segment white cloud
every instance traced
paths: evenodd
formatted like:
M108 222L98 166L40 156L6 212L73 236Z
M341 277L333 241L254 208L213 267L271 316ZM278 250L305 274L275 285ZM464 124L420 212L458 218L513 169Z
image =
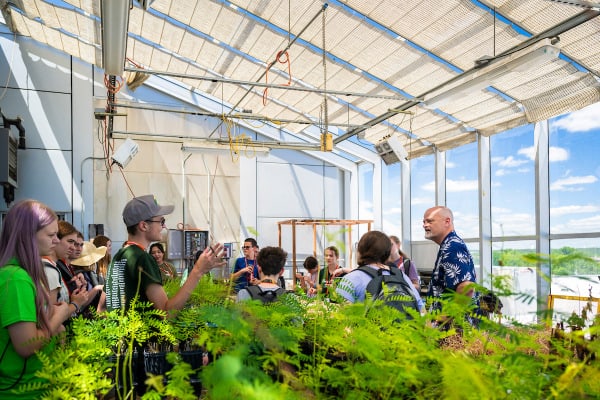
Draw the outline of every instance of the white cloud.
M495 172L496 177L497 176L503 176L508 172L504 169L500 169Z
M549 149L549 162L565 161L569 159L569 154L568 150L559 147L551 146Z
M577 185L582 185L594 183L598 180L594 175L589 175L585 176L575 177L570 177L559 179L550 184L550 190L565 191L578 191L582 188L573 187Z
M478 191L478 180L447 180L446 187L447 192L457 192L474 191Z
M422 189L429 192L435 192L435 181L430 181L429 183L422 185Z
M554 207L550 209L551 216L555 217L572 214L589 213L597 213L600 211L600 207L595 205L572 205L570 206Z
M571 233L575 231L580 232L596 232L600 230L600 214L592 217L587 217L579 219L571 219L563 224L553 224L552 229L552 233ZM595 241L598 239L592 239Z
M512 156L510 156L497 163L499 164L498 165L502 167L507 168L517 167L530 161L522 159L517 159ZM519 150L519 153L521 153L521 150Z
M446 190L449 192L457 192L474 191L478 190L478 180L452 180L448 179L446 182ZM432 181L420 187L424 190L430 192L434 192L435 188L435 183L436 182ZM428 201L431 202L430 198Z
M413 198L411 202L411 205L420 205L425 204L429 205L433 204L434 200L430 197L416 197L418 198Z
M600 103L595 103L581 110L571 113L564 117L559 119L552 123L553 127L566 130L570 132L585 132L597 129L600 125Z
M502 235L511 236L529 234L533 234L536 229L532 222L536 220L532 214L524 213L518 213L513 210L498 208L493 208L492 216L493 234L496 235Z
M569 159L569 153L566 149L559 147L554 146L550 146L549 151L549 162L565 161ZM523 148L518 150L518 154L525 156L531 160L535 160L536 153L536 149L534 146Z
M535 160L535 156L536 150L534 146L532 146L530 147L522 148L518 150L518 154L526 156L527 158L531 160Z

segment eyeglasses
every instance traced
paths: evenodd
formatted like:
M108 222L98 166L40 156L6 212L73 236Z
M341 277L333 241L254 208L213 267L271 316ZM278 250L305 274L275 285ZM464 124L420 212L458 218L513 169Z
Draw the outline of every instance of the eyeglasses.
M160 226L165 226L166 222L166 220L167 219L163 218L160 220L146 220L146 222L151 223L159 223L162 225Z

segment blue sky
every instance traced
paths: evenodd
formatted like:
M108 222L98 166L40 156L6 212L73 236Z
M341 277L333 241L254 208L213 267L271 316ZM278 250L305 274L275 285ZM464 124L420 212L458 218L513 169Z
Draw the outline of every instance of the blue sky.
M551 233L600 232L600 102L578 111L549 120L550 132L550 187ZM528 235L534 233L535 199L535 161L533 124L492 136L490 142L492 166L492 223L493 235ZM447 203L455 213L457 231L465 237L478 237L477 160L477 144L473 143L447 152ZM434 202L433 157L424 157L413 161L412 170L413 226L413 239L422 240L422 231L418 215ZM588 240L588 245L594 245L595 240Z

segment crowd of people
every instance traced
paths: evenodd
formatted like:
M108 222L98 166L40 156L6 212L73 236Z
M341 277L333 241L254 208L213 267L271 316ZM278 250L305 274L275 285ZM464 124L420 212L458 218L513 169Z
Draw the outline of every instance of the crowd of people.
M128 238L112 257L110 238L100 235L89 241L69 222L59 220L53 210L37 200L20 200L10 208L3 222L0 238L0 355L0 398L19 385L37 382L35 372L42 367L37 353L52 351L56 338L75 316L93 318L105 310L128 309L139 304L150 305L170 315L184 307L201 278L215 268L226 265L224 247L221 243L212 243L198 253L194 264L177 292L169 298L163 287L166 281L177 277L176 268L165 260L165 250L160 242L165 224L165 217L173 212L174 205L160 206L152 194L133 198L125 205L122 215ZM363 302L373 293L373 284L394 283L404 288L418 313L434 312L441 314L441 297L448 293L457 293L474 302L478 299L473 287L476 280L473 260L465 244L455 233L452 211L445 207L433 207L426 211L423 220L425 237L440 245L427 295L433 299L428 311L420 295L419 276L416 266L401 249L399 239L379 231L369 231L360 238L357 248L357 268L340 266L340 252L334 245L325 248L322 269L317 258L311 255L305 259L303 265L306 272L297 272L298 288L311 297L320 295L340 298L349 303ZM242 246L243 256L236 260L230 278L238 301L260 299L264 302L271 301L285 290L284 270L288 254L281 247L269 246L260 249L255 238L246 238ZM442 316L432 322L444 328L449 322ZM476 324L471 315L469 322Z

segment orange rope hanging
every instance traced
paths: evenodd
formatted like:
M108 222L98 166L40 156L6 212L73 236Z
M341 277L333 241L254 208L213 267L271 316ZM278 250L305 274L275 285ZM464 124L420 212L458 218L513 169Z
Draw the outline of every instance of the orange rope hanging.
M285 86L291 86L291 64L288 52L286 51L279 51L276 57L276 61L282 64L287 64L288 70L288 82L282 85ZM263 94L263 105L266 105L267 101L268 87L265 87ZM273 61L267 68L265 75L265 83L269 84L268 83L268 72L274 63ZM281 57L285 54L285 58L283 61Z

